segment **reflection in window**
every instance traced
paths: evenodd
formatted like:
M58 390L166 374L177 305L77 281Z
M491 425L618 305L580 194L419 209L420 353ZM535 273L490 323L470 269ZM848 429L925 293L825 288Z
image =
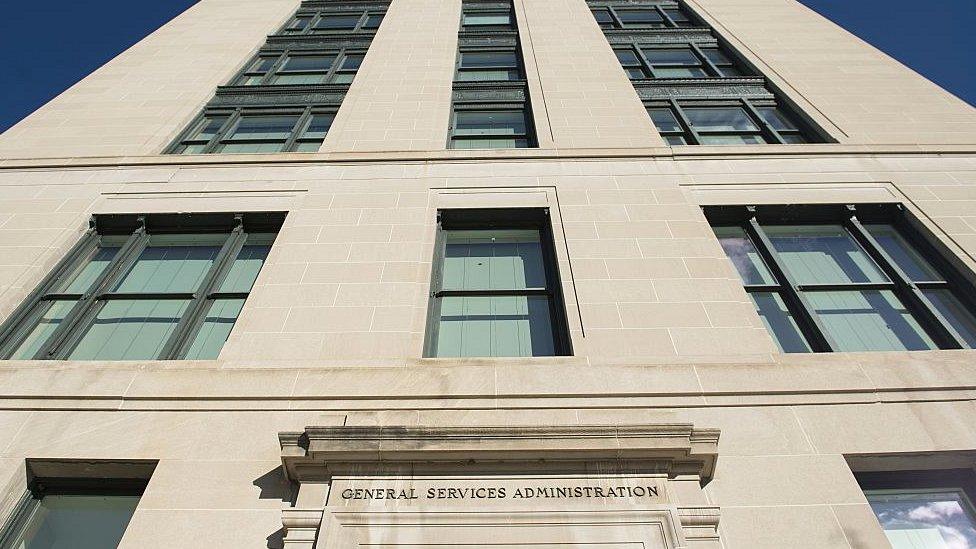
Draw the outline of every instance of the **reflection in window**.
M561 328L554 326L554 319L562 326L562 306L557 281L556 266L552 264L551 243L547 228L475 228L452 229L442 221L442 250L437 259L439 277L433 281L435 298L431 305L436 317L436 324L430 327L428 351L430 356L444 357L459 356L548 356L565 353L565 345L556 334Z
M976 517L971 503L961 489L951 490L924 490L914 491L880 490L867 492L866 496L893 549L967 549L976 547Z
M149 235L133 216L110 216L123 220L130 232L124 234L114 225L104 230L113 234L92 233L77 245L79 250L92 249L88 255L71 255L55 271L60 274L43 288L35 301L22 306L29 312L20 323L13 319L0 329L0 353L15 359L132 360L171 358L213 359L219 353L247 297L275 237L280 218L255 225L265 231L248 232L240 220L225 214L213 214L217 228L223 225L224 232L176 233L170 219L157 222L150 218ZM79 321L61 326L70 313ZM116 253L125 245L130 253Z
M825 206L820 208L796 206L780 211L781 207L705 207L716 236L738 274L765 325L782 351L791 352L928 350L942 348L976 348L976 323L971 285L926 246L894 206L869 205L864 207L873 221L862 225L857 216L858 207ZM811 211L811 222L803 223L803 209ZM773 212L760 217L762 210Z

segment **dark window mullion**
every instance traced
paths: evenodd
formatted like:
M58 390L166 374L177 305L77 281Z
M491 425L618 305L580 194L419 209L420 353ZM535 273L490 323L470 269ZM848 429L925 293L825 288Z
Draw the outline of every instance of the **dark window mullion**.
M631 43L644 72L651 78L658 78L653 66L647 58L639 44L635 41Z
M952 325L930 301L918 287L893 260L858 220L853 206L849 206L850 210L845 224L850 232L883 271L894 283L896 287L895 293L901 298L910 311L920 322L926 331L941 348L959 349L968 347L964 339Z
M838 348L821 324L815 312L792 278L768 237L753 214L746 222L744 227L757 249L776 279L780 282L783 290L780 294L814 352L829 352Z
M210 294L218 288L223 281L241 250L246 239L246 234L243 229L242 219L239 215L236 220L236 225L219 251L210 269L193 295L192 301L188 306L160 353L158 358L162 360L182 358L206 314Z
M41 359L64 359L83 334L84 329L99 310L102 302L99 298L120 280L136 262L148 243L149 236L145 226L145 217L139 217L140 225L130 236L116 254L111 262L93 283L89 291L81 298L38 351L35 357Z
M42 281L39 285L10 316L0 327L0 358L9 358L27 335L36 326L36 322L27 322L31 317L35 316L39 317L36 310L45 297L51 294L51 290L57 286L65 276L69 276L81 262L85 260L97 248L99 236L93 226L86 231L83 237Z
M216 131L214 135L204 148L203 153L213 153L231 129L235 127L242 115L242 109L237 108L228 115L224 124Z
M721 69L708 57L696 43L692 42L688 42L687 44L693 52L699 59L701 64L711 76L719 77L723 76Z
M679 26L670 16L665 9L658 5L654 6L658 12L662 17L665 24L668 28L679 28Z
M679 123L684 129L686 133L686 138L690 145L698 145L701 143L699 135L675 99L670 99L669 103L672 111L676 117Z
M614 8L610 6L605 7L610 14L612 20L612 24L614 28L625 28L623 23L617 14Z
M283 144L282 149L283 152L293 151L297 140L309 123L311 118L311 107L306 107L303 113L299 117L290 134Z
M761 130L763 136L772 143L781 144L785 143L784 140L777 130L776 130L769 124L766 121L748 99L744 98L741 101L743 107Z

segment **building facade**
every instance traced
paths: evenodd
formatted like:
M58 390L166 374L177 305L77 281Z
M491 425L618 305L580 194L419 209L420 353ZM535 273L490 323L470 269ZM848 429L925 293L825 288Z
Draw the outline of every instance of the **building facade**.
M0 547L167 547L328 549L354 547L774 549L976 548L976 110L793 0L203 0L0 136Z

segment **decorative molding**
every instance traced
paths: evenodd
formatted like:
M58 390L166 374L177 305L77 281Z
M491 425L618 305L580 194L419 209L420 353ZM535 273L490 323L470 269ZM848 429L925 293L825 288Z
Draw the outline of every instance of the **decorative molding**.
M774 99L774 95L764 87L765 80L761 77L749 78L740 78L705 78L683 79L649 79L632 81L635 88L640 98L644 101L666 99L736 99L740 98L761 99Z
M514 48L518 46L518 38L517 33L461 33L458 37L458 44L460 48L471 47L485 47Z
M693 43L705 46L717 46L717 40L708 28L669 28L667 29L653 29L645 30L623 29L604 30L604 34L611 45L654 44L666 44Z
M631 7L654 6L659 6L667 9L680 7L675 0L588 0L587 3L590 8L608 7Z
M526 81L507 81L505 82L454 82L452 98L455 103L525 102L528 96Z
M219 86L214 97L207 105L207 108L250 106L282 107L287 106L332 106L337 107L341 104L348 89L348 85L328 84L319 85L285 86Z
M364 34L322 35L317 34L301 35L269 35L265 44L258 52L262 53L269 50L300 49L323 49L328 50L351 49L368 49L375 33Z
M656 424L651 425L511 427L505 426L477 427L336 426L308 427L302 432L282 432L279 437L285 473L293 481L322 481L344 471L355 470L361 474L370 469L387 471L404 469L456 470L459 465L471 471L486 467L494 470L514 465L520 471L561 469L586 471L598 463L603 471L612 470L614 463L625 465L628 470L643 470L672 475L696 475L705 481L711 478L717 458L719 431L715 429L697 429L689 424Z
M303 0L300 6L299 12L309 10L327 10L331 12L362 10L386 10L389 6L389 2L384 1L370 0L359 1L349 0L339 3L329 0Z

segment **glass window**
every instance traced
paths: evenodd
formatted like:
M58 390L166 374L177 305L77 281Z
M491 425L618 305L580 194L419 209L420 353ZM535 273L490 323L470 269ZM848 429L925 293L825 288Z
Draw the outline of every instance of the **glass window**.
M961 489L939 489L931 490L920 489L916 490L878 490L866 491L867 498L893 549L966 549L976 547L976 518L972 503Z
M463 14L462 25L468 27L503 26L509 27L512 26L512 20L510 12L467 12Z
M665 27L664 19L657 10L651 8L649 9L617 9L616 13L624 27L638 27L642 26L655 27Z
M738 145L743 144L747 145L756 144L762 144L767 142L764 137L758 134L748 134L744 135L699 135L699 141L701 145Z
M613 19L609 11L605 9L598 9L596 10L592 10L593 15L600 26L606 28L613 28Z
M6 547L21 549L110 549L118 546L140 499L138 495L99 495L53 494L44 496L38 501L32 502L25 524L12 534L11 541Z
M369 14L363 26L364 29L377 29L380 25L384 17L384 14Z
M759 129L745 111L739 107L731 107L729 108L687 108L683 110L691 124L699 131L758 131Z
M441 268L433 305L436 315L436 324L430 337L429 355L440 357L486 357L549 356L566 352L558 348L552 323L561 305L558 294L551 289L549 279L554 276L555 266L547 263L542 232L538 229L442 229L443 253L438 259Z
M678 121L670 109L648 109L648 112L651 117L653 123L660 132L681 132L682 129Z
M208 226L226 225L226 233L168 233L170 218L155 223L151 215L148 225L154 232L144 237L141 227L128 236L91 234L76 246L94 251L57 268L66 274L46 283L35 302L24 305L30 310L21 325L4 325L0 331L0 349L4 358L23 359L134 360L170 358L212 358L216 357L265 261L278 225L260 220L270 231L243 232L239 228L231 232L233 225L227 214L212 214L220 217ZM62 335L57 331L70 312L80 320ZM124 245L133 247L133 253L120 256L117 252ZM108 216L135 225L135 218L130 216ZM238 251L231 261L217 259L239 247ZM184 342L193 342L192 353L184 355ZM195 332L201 323L205 335Z
M354 15L323 15L315 25L315 28L321 30L354 30L362 17L361 13Z
M518 67L518 58L516 52L461 52L457 81L502 81L517 80L521 77Z
M665 12L674 24L678 27L690 27L695 25L682 10L677 8L672 8L670 9L664 9Z
M792 274L798 284L822 284L884 282L888 280L875 263L847 231L844 227L837 225L765 225L765 231L788 271Z
M699 57L691 50L687 48L649 48L641 50L652 69L654 76L660 78L691 78L708 76Z
M456 111L451 143L451 148L464 149L489 148L523 148L529 146L528 125L524 111L518 110L493 111L461 110Z
M949 266L932 255L933 249L916 247L912 241L924 247L926 242L901 231L910 221L859 223L857 215L864 211L864 217L888 217L894 221L907 214L895 205L871 205L773 206L706 206L705 212L722 247L736 269L766 326L784 352L827 351L886 351L976 348L976 315L971 296L976 295L966 277L954 271L941 271ZM800 225L807 211L816 222ZM794 222L788 225L775 222L787 219Z

